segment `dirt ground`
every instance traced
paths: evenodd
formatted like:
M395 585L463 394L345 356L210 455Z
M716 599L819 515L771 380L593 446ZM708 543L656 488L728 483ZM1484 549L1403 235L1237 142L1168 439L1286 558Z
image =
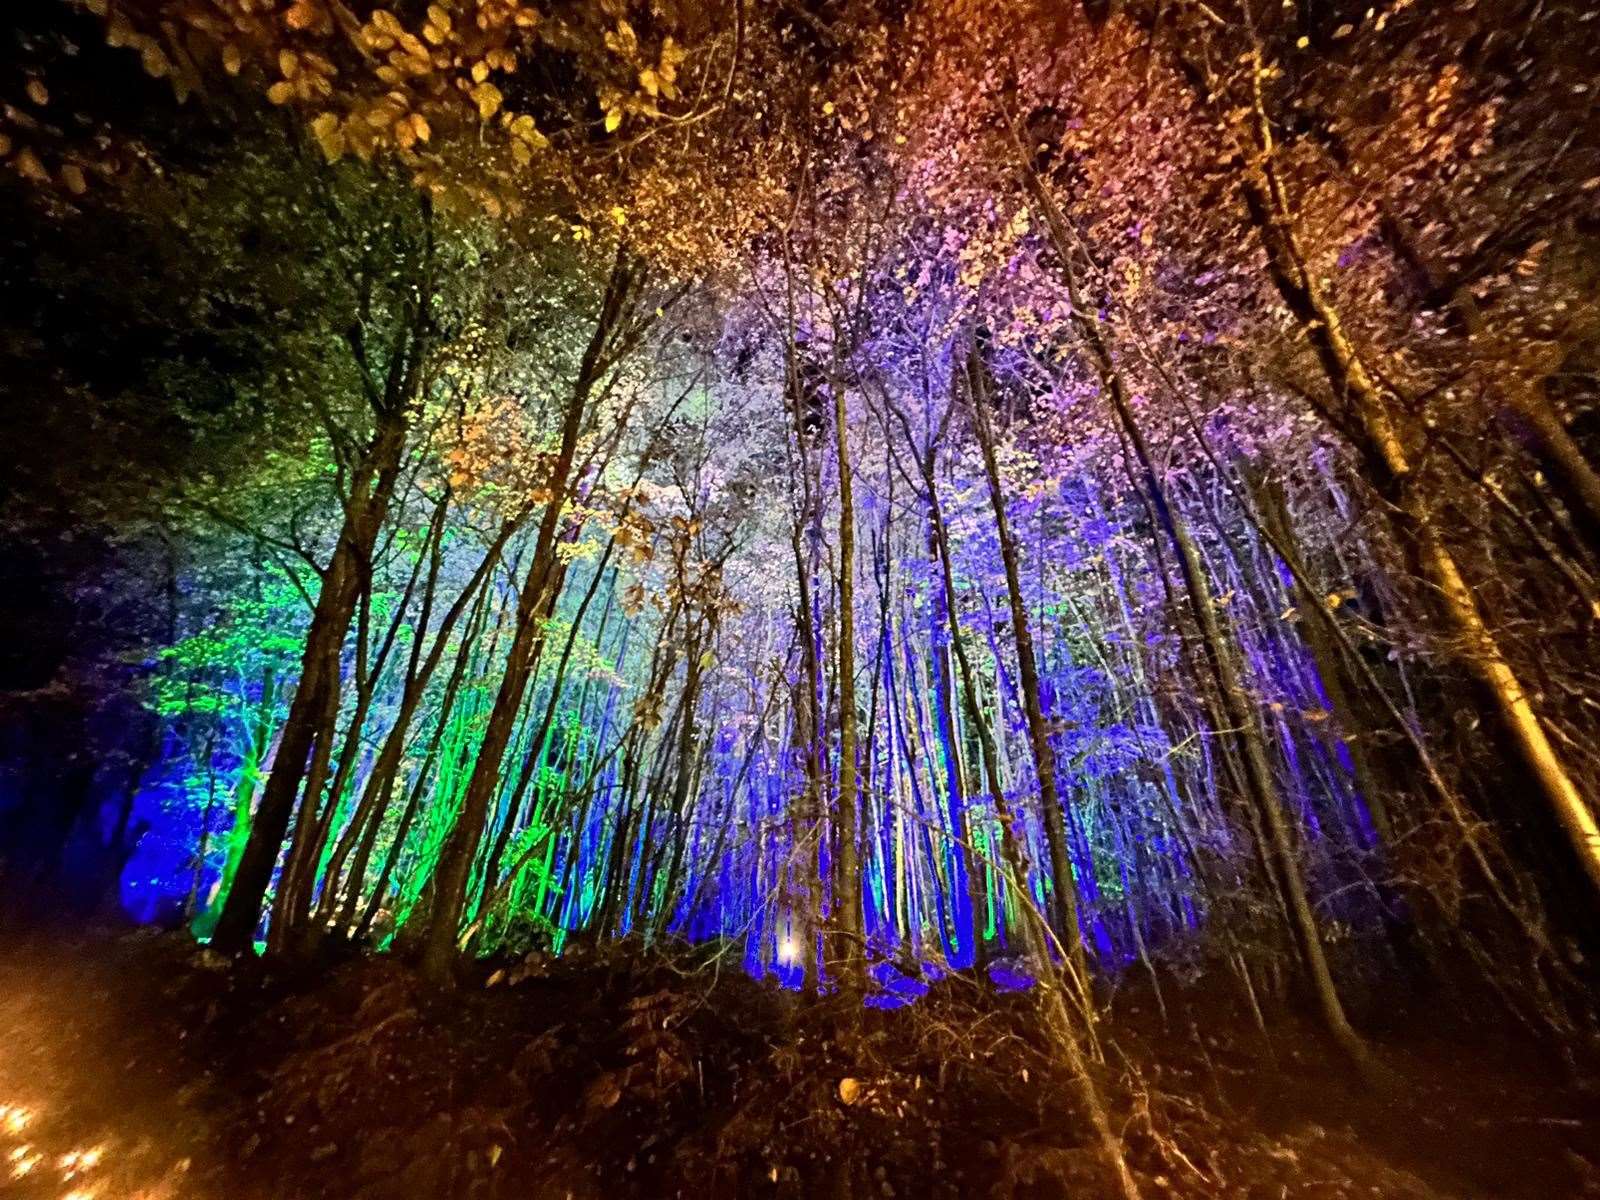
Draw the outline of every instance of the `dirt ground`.
M228 964L179 936L105 931L92 936L0 940L0 1195L25 1200L212 1200L482 1198L977 1197L1090 1200L1113 1192L1068 1078L1040 1036L1028 993L988 994L966 979L941 980L914 1006L885 1011L811 1000L755 982L702 950L641 954L635 946L520 964L486 964L480 979L457 992L433 992L396 961L365 957L282 972L259 963ZM1219 1003L1167 989L1165 1022L1140 994L1124 994L1105 1023L1099 1079L1144 1197L1336 1198L1600 1197L1600 1103L1559 1062L1503 1024L1451 1025L1423 1014L1375 1041L1391 1079L1374 1086L1346 1068L1310 1025L1287 1014L1273 1019L1271 1040Z

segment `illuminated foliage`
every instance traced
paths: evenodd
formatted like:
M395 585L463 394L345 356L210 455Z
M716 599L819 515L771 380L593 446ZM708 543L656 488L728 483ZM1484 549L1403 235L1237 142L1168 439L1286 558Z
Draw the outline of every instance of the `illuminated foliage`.
M250 312L250 364L216 369L262 416L215 473L197 465L161 503L184 514L181 619L152 658L148 694L166 733L148 788L177 903L231 950L265 933L272 952L299 955L330 935L417 951L442 976L464 951L562 949L573 937L726 938L753 970L814 987L1026 959L1037 977L1217 961L1249 981L1279 957L1300 962L1353 1053L1339 998L1347 943L1373 963L1414 955L1412 931L1452 940L1465 915L1554 995L1569 984L1546 907L1572 881L1528 869L1527 845L1555 846L1579 882L1592 863L1597 565L1591 142L1496 83L1502 64L1473 60L1487 15L1424 15L1405 2L1325 29L1297 9L1127 5L1114 14L996 0L754 6L468 3L375 7L331 0L102 3L109 41L198 103L290 110L298 132L232 160L127 179L117 201L135 210L190 187L205 329ZM1479 707L1539 778L1538 810L1512 812L1497 793L1498 759L1453 724ZM1528 34L1557 79L1576 87L1554 15ZM181 357L149 389L178 403L192 374Z

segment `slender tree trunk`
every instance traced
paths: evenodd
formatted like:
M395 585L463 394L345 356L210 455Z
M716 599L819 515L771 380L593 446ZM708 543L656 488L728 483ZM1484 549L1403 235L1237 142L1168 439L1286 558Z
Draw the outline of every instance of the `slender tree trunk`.
M616 331L632 289L632 277L624 256L619 254L565 411L557 455L547 489L549 493L528 572L519 594L516 629L506 667L472 771L461 811L443 847L435 881L435 901L423 942L423 969L437 983L451 978L457 957L456 941L465 906L470 875L491 802L500 785L502 763L523 700L535 651L543 636L543 624L554 602L555 547L562 511L569 494L578 439L589 398L604 368L606 351Z
M397 394L384 414L352 480L352 490L336 549L324 573L302 660L301 677L283 727L279 748L211 943L222 953L239 953L249 948L261 913L261 907L315 748L334 733L327 723L330 708L336 714L343 644L359 597L362 566L384 521L398 476L408 422L404 397Z
M1039 788L1041 813L1051 865L1056 931L1080 986L1087 988L1091 979L1079 924L1077 892L1068 846L1057 776L1055 755L1041 701L1040 684L1029 615L1022 593L1017 546L1009 524L988 407L991 402L984 375L985 369L975 348L969 351L967 366L969 392L1007 584L1007 591L1024 709Z
M836 379L832 384L839 499L838 540L839 568L837 664L840 737L837 812L837 846L834 876L834 918L840 944L835 956L841 962L841 984L857 989L865 985L865 969L861 883L859 797L857 770L857 720L855 686L855 635L854 612L855 548L853 484L848 438L846 392Z

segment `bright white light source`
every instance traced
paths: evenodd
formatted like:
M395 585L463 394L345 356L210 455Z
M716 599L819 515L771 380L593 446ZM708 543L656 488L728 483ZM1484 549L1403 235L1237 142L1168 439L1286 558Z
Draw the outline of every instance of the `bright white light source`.
M785 935L780 939L777 951L777 957L780 964L787 966L793 964L798 954L798 948L795 940L792 935Z
M0 1122L9 1133L21 1133L30 1122L34 1115L32 1111L19 1105L8 1105L0 1105Z

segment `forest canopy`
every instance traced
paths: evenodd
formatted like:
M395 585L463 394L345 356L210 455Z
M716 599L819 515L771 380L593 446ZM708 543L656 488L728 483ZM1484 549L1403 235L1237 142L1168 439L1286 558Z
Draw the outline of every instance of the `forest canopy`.
M5 438L17 449L3 538L20 626L40 634L6 658L6 705L45 715L31 745L77 747L64 768L15 755L0 813L6 885L102 864L136 914L189 925L219 951L304 956L329 939L396 948L445 981L464 957L629 936L724 943L755 974L892 1001L930 972L1009 964L1073 997L1119 972L1221 968L1250 986L1289 965L1338 1041L1365 1055L1345 997L1354 980L1440 970L1481 973L1527 1021L1564 1026L1584 1004L1600 913L1600 443L1595 13L1584 4L1035 3L1030 0L439 0L90 0L27 10L0 91L5 269Z

